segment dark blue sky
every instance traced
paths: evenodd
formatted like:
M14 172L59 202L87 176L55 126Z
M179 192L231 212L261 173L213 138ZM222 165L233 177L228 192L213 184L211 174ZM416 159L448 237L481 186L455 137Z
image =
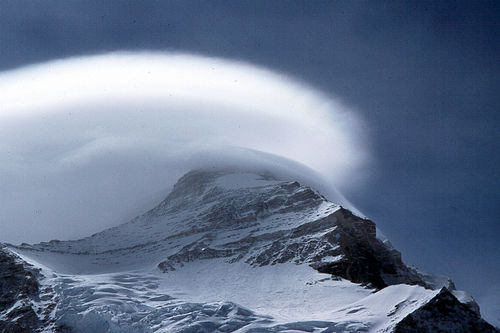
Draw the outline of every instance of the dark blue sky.
M451 276L458 286L478 296L500 281L500 198L498 194L500 185L500 43L500 2L387 2L381 3L349 1L323 2L295 1L286 2L180 1L1 1L0 6L0 71L55 58L125 49L179 50L248 61L290 74L342 99L360 112L367 123L376 160L371 178L365 187L344 190L347 196L380 227L403 254L405 261L426 270Z

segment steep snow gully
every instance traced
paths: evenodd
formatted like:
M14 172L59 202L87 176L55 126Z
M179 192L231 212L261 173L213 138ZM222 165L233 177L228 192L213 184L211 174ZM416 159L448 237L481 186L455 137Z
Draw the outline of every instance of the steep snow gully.
M318 192L291 179L281 179L269 173L219 169L191 171L180 179L166 198L154 208L128 222L79 240L42 242L38 244L2 245L0 252L0 332L340 332L499 332L480 317L478 305L465 292L456 291L450 279L420 272L402 262L400 253L387 242L377 238L375 224L328 200Z

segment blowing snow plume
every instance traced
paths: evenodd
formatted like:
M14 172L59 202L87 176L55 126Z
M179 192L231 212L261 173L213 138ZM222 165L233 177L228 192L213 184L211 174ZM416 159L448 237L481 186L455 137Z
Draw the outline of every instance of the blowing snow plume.
M182 174L196 167L219 166L259 166L297 174L324 182L331 188L349 185L358 180L360 172L368 160L360 120L346 106L322 93L279 73L244 63L184 54L144 53L117 53L60 60L0 73L0 189L2 232L0 241L17 242L33 242L56 238L82 237L118 223L146 208L143 203L153 206Z

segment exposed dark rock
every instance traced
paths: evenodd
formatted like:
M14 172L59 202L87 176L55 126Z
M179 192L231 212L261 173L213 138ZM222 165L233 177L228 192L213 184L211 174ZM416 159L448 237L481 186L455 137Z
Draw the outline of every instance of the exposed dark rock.
M64 330L56 325L54 321L48 317L56 305L53 288L49 286L41 287L39 280L43 277L38 269L26 262L16 255L0 245L0 319L0 333L10 333L14 332L24 333L45 332L49 331L70 333L69 329Z
M0 314L3 314L6 320L0 320L0 332L34 332L42 325L42 321L38 317L31 305L32 300L39 301L39 285L36 278L38 272L8 251L0 248Z
M416 284L427 287L426 282L415 272L404 264L401 259L401 254L396 250L389 247L376 237L376 226L372 221L358 217L346 209L343 208L332 214L337 220L336 224L337 228L335 235L336 241L340 248L340 252L343 256L342 260L332 263L322 264L321 262L312 264L312 267L323 273L327 273L343 277L354 282L368 284L380 289L390 285L402 283L411 284Z
M480 318L479 314L473 311L467 306L461 303L444 287L434 298L425 305L410 314L397 324L394 330L395 333L436 333L440 332L445 333L498 333L499 331L482 319Z

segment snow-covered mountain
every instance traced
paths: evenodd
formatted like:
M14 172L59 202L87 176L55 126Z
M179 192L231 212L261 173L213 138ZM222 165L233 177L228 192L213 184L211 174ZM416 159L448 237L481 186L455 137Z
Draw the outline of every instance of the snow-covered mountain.
M279 178L269 173L219 169L191 171L180 179L166 198L153 209L124 224L76 241L53 241L32 245L4 245L0 252L0 332L461 332L498 332L481 318L478 306L466 293L456 290L449 279L420 272L404 264L399 253L389 243L378 238L375 224L328 200L316 191L293 180Z

